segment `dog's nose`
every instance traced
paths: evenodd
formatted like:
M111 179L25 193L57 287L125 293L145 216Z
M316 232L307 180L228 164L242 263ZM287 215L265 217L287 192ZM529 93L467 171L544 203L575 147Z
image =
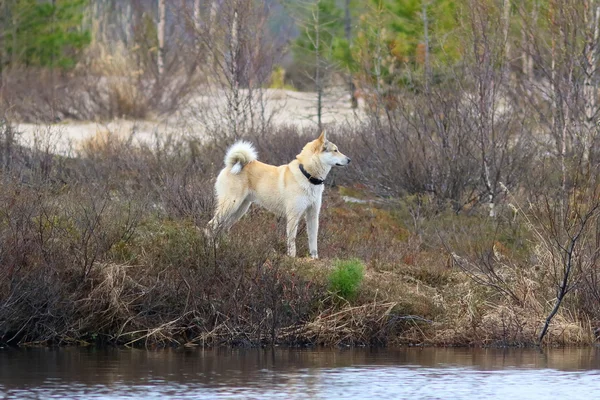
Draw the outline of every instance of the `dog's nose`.
M351 162L351 159L348 157L347 156L348 164Z

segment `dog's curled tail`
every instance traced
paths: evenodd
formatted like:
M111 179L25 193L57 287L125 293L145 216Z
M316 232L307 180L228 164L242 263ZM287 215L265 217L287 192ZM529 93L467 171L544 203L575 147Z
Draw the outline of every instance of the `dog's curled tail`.
M242 168L247 164L257 159L257 155L256 151L251 143L244 141L238 141L229 148L226 154L224 161L226 166L231 168L230 172L233 174L237 174L241 172Z

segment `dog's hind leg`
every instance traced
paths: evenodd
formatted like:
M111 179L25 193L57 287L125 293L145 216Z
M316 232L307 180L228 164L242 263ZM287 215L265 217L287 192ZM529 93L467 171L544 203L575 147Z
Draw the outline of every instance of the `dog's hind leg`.
M234 223L238 221L247 211L251 203L250 201L244 198L230 199L220 201L218 203L214 217L208 222L208 228L211 232L213 234L219 231L228 231Z
M228 221L228 225L227 229L231 228L235 223L245 215L249 208L252 202L248 199L244 199L241 203L241 204L234 213L232 213Z

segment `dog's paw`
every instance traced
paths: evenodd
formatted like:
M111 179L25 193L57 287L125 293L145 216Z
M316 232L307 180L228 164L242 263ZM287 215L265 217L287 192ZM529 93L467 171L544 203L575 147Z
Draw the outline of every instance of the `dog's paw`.
M310 256L311 259L315 260L319 258L318 255L318 253L314 252L315 253L311 253Z

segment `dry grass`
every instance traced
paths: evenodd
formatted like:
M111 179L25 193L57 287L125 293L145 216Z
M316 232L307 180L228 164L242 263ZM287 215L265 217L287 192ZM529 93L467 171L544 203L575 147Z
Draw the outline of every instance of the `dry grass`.
M321 260L309 261L304 226L298 236L298 260L285 257L285 229L283 221L255 207L217 245L200 234L213 209L212 181L222 162L222 142L193 143L183 140L166 140L155 149L132 145L128 140L101 133L85 144L79 158L62 158L37 150L15 149L9 169L3 169L0 198L0 305L0 341L13 344L43 343L64 344L109 343L136 346L255 346L275 343L297 345L530 345L536 343L536 336L556 295L552 271L548 269L552 256L532 232L534 225L509 211L492 220L476 211L461 214L420 197L383 198L374 195L352 168L338 173L335 179L348 182L342 187L327 187L321 218L320 247ZM591 344L600 318L593 306L593 275L581 272L581 285L576 287L552 322L545 344ZM360 259L365 265L364 278L351 304L327 291L335 259ZM299 146L313 134L287 130L267 141L254 138L265 162L277 163L294 156L289 143ZM345 202L344 197L360 198L363 202ZM460 253L460 258L453 257L450 250Z
M331 346L350 345L379 345L386 344L389 338L389 334L393 327L393 316L392 311L396 304L392 302L375 302L357 306L346 306L341 309L334 308L327 309L318 314L310 321L298 327L283 328L279 334L282 341L303 342L319 345Z

